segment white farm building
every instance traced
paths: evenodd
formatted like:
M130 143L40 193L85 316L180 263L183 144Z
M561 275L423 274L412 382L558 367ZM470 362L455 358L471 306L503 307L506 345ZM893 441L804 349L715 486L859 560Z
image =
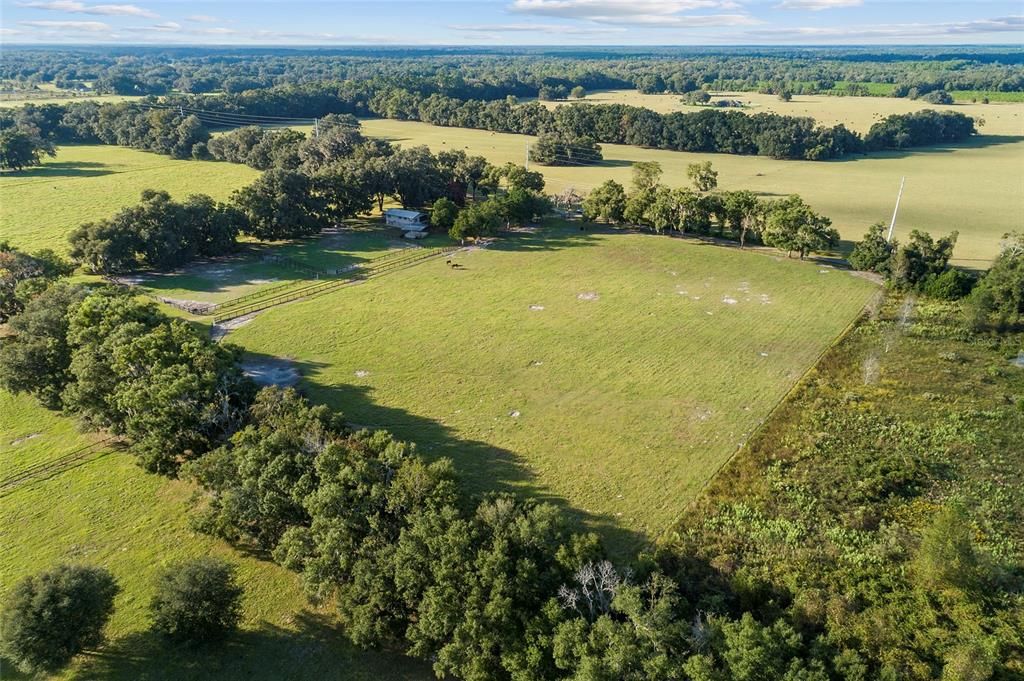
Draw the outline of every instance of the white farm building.
M404 231L404 238L421 238L426 236L426 231L429 226L429 216L424 212L399 209L387 209L384 214L386 225L398 228Z

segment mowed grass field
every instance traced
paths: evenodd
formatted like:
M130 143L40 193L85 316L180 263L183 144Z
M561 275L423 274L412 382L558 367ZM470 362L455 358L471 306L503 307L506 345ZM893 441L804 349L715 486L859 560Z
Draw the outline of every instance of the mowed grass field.
M226 199L235 190L252 182L260 173L244 165L209 161L177 160L147 152L107 145L74 145L60 147L55 158L46 158L41 166L16 173L0 173L0 240L7 240L17 247L28 249L51 248L59 252L68 251L67 235L82 223L109 217L120 208L137 203L144 189L166 190L178 199L193 193L205 193L217 199Z
M101 566L112 571L122 587L108 631L109 644L98 652L81 656L60 678L124 680L277 679L424 680L432 678L427 669L397 655L361 652L346 643L334 621L330 606L318 610L307 605L296 576L268 562L236 552L223 543L192 532L187 521L191 486L142 472L130 454L107 448L96 458L46 479L37 479L0 493L0 603L16 580L62 562ZM147 609L157 571L170 562L212 554L238 565L239 578L246 588L242 631L224 645L194 652L167 646L149 632ZM31 399L0 392L0 480L6 480L34 464L51 462L100 438L77 432L74 421L39 407ZM0 679L22 679L9 664L0 661Z
M510 489L555 502L585 525L601 531L616 552L633 548L664 530L826 346L850 322L876 289L873 284L844 272L792 260L666 237L626 233L593 233L562 226L539 233L507 236L486 248L458 252L456 270L438 260L318 298L269 309L228 337L258 358L283 357L293 361L312 400L337 407L354 424L386 428L415 443L430 457L451 457L468 488L477 492Z
M726 190L750 189L769 199L797 192L822 213L830 217L844 240L843 251L862 237L870 223L890 220L901 176L907 179L895 235L905 240L913 228L941 235L957 229L960 235L955 254L956 264L977 268L985 267L998 250L1003 233L1024 228L1024 104L998 104L954 107L969 114L983 116L986 122L980 137L961 145L876 154L828 162L780 161L764 157L676 152L621 145L602 145L605 161L595 166L532 167L543 172L553 193L570 186L585 193L609 178L629 185L632 164L638 161L658 161L664 170L663 182L672 185L687 185L686 168L689 163L710 160L719 172L719 187ZM446 128L415 122L374 119L362 121L365 133L408 146L425 144L433 150L462 149L468 153L485 155L492 163L523 162L533 137L459 128ZM852 127L869 128L874 108L885 114L901 112L909 105L922 109L921 103L889 98L844 98L819 96L810 105L795 97L791 105L812 107L822 122L857 121ZM657 108L651 100L677 102L677 97L632 93L624 102ZM785 113L801 114L774 98L763 105ZM584 101L600 102L601 93Z

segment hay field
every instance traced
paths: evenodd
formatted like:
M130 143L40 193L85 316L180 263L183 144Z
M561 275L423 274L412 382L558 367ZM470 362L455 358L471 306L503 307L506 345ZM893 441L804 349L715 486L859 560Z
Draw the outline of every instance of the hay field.
M107 632L110 643L97 655L84 655L57 678L122 680L245 679L264 680L326 678L342 681L401 680L425 681L432 677L429 670L402 657L360 651L346 643L333 622L330 606L319 610L308 607L297 576L273 564L235 551L227 545L190 530L187 518L191 486L143 472L128 453L107 449L101 456L46 479L34 480L2 493L0 512L0 600L17 579L62 562L102 566L112 570L122 587ZM149 632L147 609L157 571L169 562L210 554L220 556L238 566L239 578L246 588L242 631L223 646L184 655ZM0 480L6 480L32 464L51 462L99 438L78 433L74 421L43 409L26 396L15 397L0 390ZM0 674L5 679L24 679L4 662Z
M17 247L29 249L51 248L59 252L68 251L67 235L82 223L108 217L121 208L138 202L141 192L146 189L166 190L178 199L192 193L206 193L217 199L226 199L235 190L253 181L260 173L244 165L208 161L178 160L148 152L107 145L75 145L60 147L55 158L46 158L41 166L14 173L0 173L0 240L7 240Z
M616 551L626 551L663 531L833 338L849 323L876 289L874 285L847 273L806 263L661 236L583 232L575 225L504 237L488 248L458 252L456 270L437 260L325 296L269 309L228 336L259 359L288 358L303 377L299 385L317 402L329 403L356 424L390 429L432 457L449 456L471 491L512 489L561 504L570 515L602 533Z
M850 242L861 239L870 223L890 220L901 176L907 178L896 235L904 239L915 228L941 235L958 229L960 237L955 254L957 264L983 268L998 251L1000 238L1008 231L1024 229L1024 105L990 105L984 135L961 145L880 154L826 162L775 160L763 157L664 151L624 145L602 145L605 160L596 166L534 167L543 171L552 192L572 185L584 193L610 178L629 185L632 162L659 161L665 172L663 182L672 185L687 185L686 165L710 159L719 173L720 189L750 189L768 198L798 193L822 213L830 217L849 248ZM444 128L417 122L371 119L363 121L364 133L408 146L426 144L433 150L463 149L468 153L485 155L492 163L523 162L532 137L459 128ZM825 98L842 103L856 98ZM901 103L906 100L880 99L876 101Z

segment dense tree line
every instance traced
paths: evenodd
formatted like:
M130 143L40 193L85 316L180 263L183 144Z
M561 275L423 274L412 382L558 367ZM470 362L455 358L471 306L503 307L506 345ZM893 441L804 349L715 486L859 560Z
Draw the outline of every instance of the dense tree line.
M709 162L692 164L688 171L693 187L671 188L659 183L662 168L655 161L635 164L631 192L615 181L607 181L593 190L582 202L583 215L588 219L645 227L657 232L676 232L682 234L710 235L739 241L741 247L752 241L772 246L804 258L811 252L828 250L838 243L838 234L827 217L819 215L797 195L771 201L762 200L749 190L717 192L717 174Z
M699 89L730 90L787 89L793 93L834 92L844 94L867 94L855 87L863 83L892 84L895 97L938 90L980 90L1021 91L1024 87L1021 51L1007 47L912 47L904 48L652 48L644 47L559 49L525 48L342 48L309 50L250 47L222 48L10 48L0 69L0 78L31 87L44 82L79 91L91 84L94 91L130 95L163 95L173 90L197 94L217 91L232 93L281 85L322 81L386 79L394 83L424 82L424 96L436 92L462 98L495 99L506 95L563 97L577 85L587 90L634 87L642 92L687 92Z
M227 141L211 140L206 126L233 126L257 116L325 118L323 136L340 145L354 145L354 122L345 116L373 115L401 120L420 120L427 123L542 136L541 159L558 160L573 150L581 157L560 161L593 163L601 157L596 143L626 144L681 151L763 155L781 159L829 159L859 152L961 141L975 133L973 119L959 112L929 111L891 116L874 126L864 139L841 124L831 127L817 126L812 118L710 109L688 114L677 112L665 114L634 106L575 104L550 110L536 102L520 104L511 96L490 100L458 98L369 80L284 86L215 97L173 97L142 104L97 104L89 101L64 105L26 106L0 116L0 126L35 127L41 139L57 142L103 142L164 153L179 158L194 156L242 160L256 167L299 162L293 155L300 140L286 132L270 134L248 129ZM254 155L242 154L232 146L237 142L250 149L263 142Z

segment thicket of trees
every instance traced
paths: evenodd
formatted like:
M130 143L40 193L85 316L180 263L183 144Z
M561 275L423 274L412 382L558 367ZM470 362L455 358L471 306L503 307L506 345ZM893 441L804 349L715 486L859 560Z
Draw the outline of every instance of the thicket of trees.
M186 263L198 257L212 257L229 253L236 248L236 237L239 232L252 232L245 214L235 205L216 202L207 195L191 195L181 202L173 201L167 192L147 190L142 193L141 203L121 210L109 219L83 224L69 235L71 258L91 272L111 274L137 270L142 268L169 269Z
M21 312L26 302L37 293L48 286L50 282L72 273L74 265L51 250L45 249L31 254L25 253L13 247L7 241L0 241L0 323L4 323L12 316Z
M850 263L856 269L875 272L884 276L890 285L900 290L921 292L936 298L952 300L961 298L970 292L975 280L971 275L949 266L958 235L955 231L946 237L934 239L930 234L913 229L906 244L886 240L885 227L881 222L870 227L863 240L856 244L850 256Z

